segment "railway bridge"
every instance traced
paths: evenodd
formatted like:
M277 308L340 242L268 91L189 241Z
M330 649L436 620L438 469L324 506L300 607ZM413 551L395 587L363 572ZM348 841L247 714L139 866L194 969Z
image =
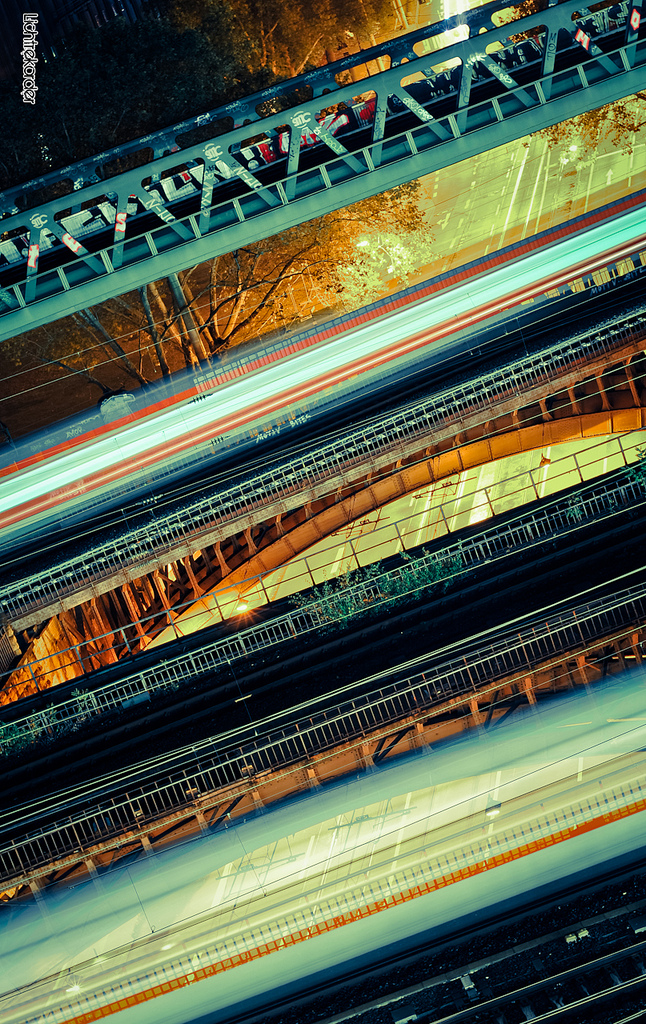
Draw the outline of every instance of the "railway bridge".
M480 7L390 41L165 130L9 190L1 198L4 267L0 271L0 341L322 215L638 91L642 85L646 50L640 0L621 0L613 20L606 11L592 13L569 0L501 26L499 0L491 0ZM352 135L336 135L326 125L327 111L355 107L359 87L365 100ZM173 174L182 176L182 199L172 202L154 186ZM272 162L263 168L263 158L242 158L260 138L273 148ZM367 77L359 83L344 84L356 64ZM467 37L447 44L445 34L457 29ZM303 144L308 132L316 145Z
M525 356L468 382L448 388L377 419L356 425L334 441L318 443L305 458L309 467L316 463L316 478L303 471L302 458L283 460L230 488L230 498L219 485L161 519L48 565L41 562L33 576L24 571L16 582L4 584L3 606L6 623L25 645L18 672L5 671L6 693L23 692L82 675L88 666L96 669L143 650L157 636L173 637L185 618L195 615L204 596L217 621L235 615L243 594L258 589L274 570L291 562L314 545L402 497L435 486L470 469L523 452L540 452L566 441L630 434L646 427L644 326L637 316L594 338L575 338ZM436 512L438 536L451 529L450 498ZM538 499L539 459L527 482ZM628 444L622 458L626 463L637 458L635 444ZM304 568L304 587L314 582L314 577ZM487 517L496 511L485 494ZM583 470L578 466L578 482L584 483ZM245 502L234 502L239 490ZM226 514L232 502L236 515Z
M140 730L156 694L192 681L222 677L230 706L245 700L234 668L251 654L307 637L314 648L335 620L316 592L308 605L254 622L238 620L202 649L177 644L140 669L135 658L157 640L180 635L183 617L203 602L228 621L240 600L291 559L403 496L439 485L458 473L522 452L538 453L526 481L537 503L526 516L456 539L450 508L439 504L432 557L454 575L533 550L541 539L561 546L562 563L577 549L579 528L604 523L616 551L618 523L643 515L644 485L627 471L639 456L630 435L646 427L646 334L640 317L622 318L597 336L562 341L349 428L342 437L318 443L306 458L284 459L169 513L21 575L4 586L3 627L11 655L5 672L0 737L8 788L17 798L1 812L0 889L5 900L31 892L42 907L45 888L70 877L93 878L134 856L151 856L168 842L196 832L208 835L289 795L314 789L351 771L368 770L402 753L420 750L467 729L492 730L509 715L644 662L646 587L643 565L527 614L364 678L343 649L350 666L347 686L304 707L290 703L277 715L249 714L249 720L154 759L126 765L119 777L93 773L92 731L114 714L120 721L106 737L120 751L129 743L125 725ZM313 128L327 155L317 163L300 144L301 130L331 105L354 101L358 87L338 79L356 57L149 139L16 191L9 198L3 225L12 238L29 234L28 264L3 285L0 337L10 336L214 255L502 143L638 89L646 55L634 1L605 51L586 34L584 20L593 16L568 0L506 27L495 25L496 2L362 54L374 99L373 126L352 150L321 127ZM624 475L592 487L597 472L579 464L575 491L541 511L538 454L569 439L618 437ZM440 72L430 62L427 41L462 25L469 38L443 48L437 60L459 60L456 109L431 113L406 88L406 79L419 75L438 93ZM202 163L202 179L190 213L150 200L149 186L178 167L178 146L183 164ZM236 158L253 129L279 139L287 122L287 154L280 177L246 167ZM90 250L60 225L68 213L92 208L107 195L115 214L114 231ZM539 59L527 80L507 74L491 55L519 45L510 34L534 33ZM354 580L360 604L386 606L402 566L387 565L378 577ZM90 774L72 793L56 788L64 743ZM21 774L30 762L54 782L35 808L27 805ZM142 143L150 144L154 159L112 177L106 190L105 166L118 157L138 164ZM580 48L570 67L557 65L556 42L560 32ZM125 230L132 195L146 206L144 230ZM44 253L48 231L72 254L54 267ZM419 592L409 588L410 621L420 631L426 610ZM113 669L111 683L93 688L89 671ZM491 96L478 91L477 64L488 70ZM219 199L216 158L228 167ZM312 90L285 110L288 92ZM72 690L70 685L88 675L90 690ZM485 516L498 512L485 489ZM401 548L417 547L401 529ZM66 194L48 197L64 181Z

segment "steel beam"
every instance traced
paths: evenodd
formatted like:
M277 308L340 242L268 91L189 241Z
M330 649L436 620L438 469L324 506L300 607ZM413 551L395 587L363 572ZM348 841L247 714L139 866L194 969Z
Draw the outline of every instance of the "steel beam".
M623 42L608 54L593 46L573 55L574 66L559 70L550 51L559 32L570 35L570 48L578 46L577 0L570 1L497 29L490 21L496 2L362 53L361 63L389 55L393 66L364 80L365 90L376 94L370 141L351 152L316 119L330 105L354 103L359 85L339 86L334 76L348 64L349 58L202 117L214 125L214 139L182 149L180 166L177 151L105 181L105 163L151 144L154 153L180 148L175 140L201 124L199 118L13 190L0 199L11 215L2 221L4 232L29 235L29 262L22 280L8 282L0 292L0 341L237 248L453 164L632 93L642 88L646 43L637 41L629 27L621 33ZM64 230L61 220L72 205L69 193L21 214L18 204L29 205L37 191L54 184L68 181L76 207L108 202L115 210L114 236L95 254ZM180 220L149 191L150 183L190 162L203 168L200 210ZM434 90L441 74L432 68L453 58L460 60L457 108L453 113L433 115L407 92L401 82L421 71ZM285 178L271 182L250 172L234 155L249 141L253 124L270 139L290 135ZM538 30L536 76L521 85L491 58L491 43L510 48L519 34ZM430 54L416 54L414 46L464 22L471 37ZM125 231L129 197L134 195L159 223L130 238ZM415 122L388 137L387 98L397 96ZM46 237L57 237L68 262L50 269L41 269ZM277 96L308 88L315 96L294 108L263 116L267 108L278 109ZM477 101L475 68L487 69L496 94ZM322 145L315 166L300 141L304 129L317 136ZM217 136L215 128L226 116L238 127Z

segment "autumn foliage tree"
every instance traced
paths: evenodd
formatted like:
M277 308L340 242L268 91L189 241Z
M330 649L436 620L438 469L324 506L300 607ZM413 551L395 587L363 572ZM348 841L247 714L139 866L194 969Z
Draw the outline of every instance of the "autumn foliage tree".
M543 129L538 135L546 140L551 148L577 140L591 153L595 152L600 142L605 139L612 143L616 148L629 152L633 150L642 129L646 127L646 91L633 95L584 113L568 120Z
M277 76L290 77L303 71L307 65L324 62L326 50L334 50L339 39L346 33L352 33L363 47L375 44L374 34L392 13L391 0L320 0L315 5L303 0L293 0L288 5L281 0L230 0L230 8L234 22L247 42L249 55L255 69L263 68ZM217 15L219 0L168 0L167 9L168 18L175 27L196 30L214 46L220 45Z
M226 254L57 322L20 335L0 347L0 373L4 379L5 407L19 409L20 394L34 389L33 380L38 379L37 393L53 397L43 401L42 417L51 422L120 389L131 390L184 368L220 360L229 349L287 328L322 310L354 309L385 294L393 285L402 287L432 259L432 234L418 202L418 186L414 182ZM55 396L63 380L74 380L74 408L62 408ZM16 435L23 432L8 412L4 418Z

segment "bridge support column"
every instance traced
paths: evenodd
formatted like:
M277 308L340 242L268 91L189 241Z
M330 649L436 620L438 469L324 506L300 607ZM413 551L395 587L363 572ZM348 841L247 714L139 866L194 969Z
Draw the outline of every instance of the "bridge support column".
M576 416L581 415L581 408L579 403L575 395L574 388L570 385L567 390L570 403L573 411Z
M630 364L630 359L624 363L624 369L626 376L629 385L635 408L640 408L640 402L638 393L636 388L635 381Z
M615 652L621 668L621 671L625 671L626 668L626 664L624 656L624 651L619 640L613 644Z
M644 664L639 632L636 632L631 635L630 640L632 651L636 659L638 665Z
M611 407L609 402L607 393L603 383L602 376L600 375L595 377L601 400L602 398L602 409L605 411L610 411Z
M264 810L265 806L258 789L254 789L250 791L250 794L253 804L255 810Z
M42 879L38 878L34 878L29 881L29 887L38 905L43 904L44 898L42 891L44 884Z
M140 836L140 840L145 854L148 857L154 856L154 851L150 840L148 836L144 834Z
M95 863L92 858L86 858L84 863L91 878L94 880L98 879L98 871Z
M553 415L548 411L546 403L546 399L542 398L539 401L544 423L553 420Z
M44 887L44 881L40 878L36 878L29 881L29 887L34 897L36 906L37 906L47 930L53 930L53 926L50 911L46 902L42 891Z
M307 765L306 770L307 778L309 787L312 789L320 787L320 780L319 780L315 765Z
M222 574L223 579L230 571L229 567L221 551L221 542L217 541L215 545L215 552Z
M209 834L209 827L202 810L198 807L195 812L195 817L202 833L203 834Z
M469 705L474 724L477 728L482 724L484 716L481 713L479 709L477 698L473 698L469 701Z
M362 744L358 749L357 753L362 767L369 770L375 767L373 756L372 758L368 744Z
M410 735L410 744L412 749L421 749L429 745L424 736L424 724L421 722L416 722L413 730Z
M585 656L583 655L578 655L576 659L577 667L577 672L580 682L588 688L590 683L589 674L589 666L587 666Z
M536 695L535 697L533 680L531 676L526 676L523 680L521 684L522 689L525 694L530 705L536 705Z

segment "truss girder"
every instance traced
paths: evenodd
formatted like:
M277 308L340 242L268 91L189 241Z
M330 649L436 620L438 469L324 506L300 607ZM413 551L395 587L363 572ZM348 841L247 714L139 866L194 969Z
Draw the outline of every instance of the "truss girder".
M572 0L497 29L490 18L501 5L493 2L304 75L278 86L8 191L0 199L5 237L28 243L28 258L0 269L0 336L1 340L343 206L500 145L638 90L643 84L646 45L632 25L640 5L625 3L625 23L609 22L607 12L591 13ZM198 168L187 215L186 206L161 199L151 186L186 166ZM339 137L322 122L324 111L341 103L353 108L361 87L367 125ZM261 135L284 151L283 140L289 138L285 165L250 170L239 154ZM77 237L64 227L71 211L111 208L111 228ZM338 84L336 77L353 65L374 63L387 57L392 65L359 83ZM150 148L154 160L108 179L106 164ZM427 41L462 25L469 37L420 55ZM183 145L183 136L212 124L214 137L194 145ZM24 212L46 190L57 186L59 197ZM285 112L280 105L306 91L312 96ZM411 77L424 82L425 98L415 98ZM130 229L133 196L143 211ZM456 58L459 63L448 75L440 68ZM520 58L528 45L531 59ZM321 145L304 144L306 136Z

